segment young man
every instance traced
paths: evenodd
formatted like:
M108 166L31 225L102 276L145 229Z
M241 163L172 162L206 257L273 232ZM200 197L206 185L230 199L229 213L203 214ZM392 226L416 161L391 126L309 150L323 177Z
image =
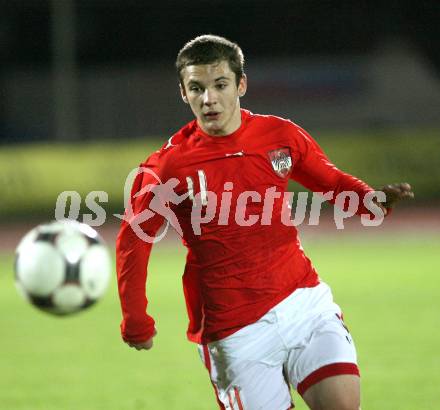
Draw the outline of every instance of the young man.
M385 214L399 199L413 196L408 183L385 186L386 201L382 204L371 198L372 188L363 182L337 169L328 159L308 133L292 122L278 117L257 115L240 108L240 98L246 93L247 79L243 70L244 60L241 48L222 37L203 35L187 43L179 53L176 62L182 97L194 113L195 119L172 136L162 148L143 163L133 185L131 199L117 239L117 268L119 292L123 315L121 327L123 340L136 350L151 349L155 333L154 320L146 313L147 301L145 293L146 269L154 237L166 219L181 233L188 253L183 280L189 318L188 339L199 344L200 354L209 372L220 409L244 409L285 410L292 407L289 384L297 390L311 409L358 409L360 405L359 373L353 341L342 320L341 310L333 301L329 287L321 281L302 249L294 226L286 221L286 213L291 214L284 195L290 177L315 192L333 192L331 203L346 190L354 193L359 199L358 215L376 216L381 209Z

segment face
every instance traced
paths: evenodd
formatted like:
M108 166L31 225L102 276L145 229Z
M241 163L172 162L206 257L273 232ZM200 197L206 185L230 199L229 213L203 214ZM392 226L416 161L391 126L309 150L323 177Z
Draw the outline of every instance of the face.
M227 61L220 61L222 62L204 65L193 65L185 67L182 71L182 80L185 87L180 86L182 97L185 102L189 104L197 120L198 124L202 129L206 133L213 136L222 136L230 134L239 128L241 124L241 118L239 97L243 96L246 91L247 82L245 75L240 81L237 88L235 73L231 70Z

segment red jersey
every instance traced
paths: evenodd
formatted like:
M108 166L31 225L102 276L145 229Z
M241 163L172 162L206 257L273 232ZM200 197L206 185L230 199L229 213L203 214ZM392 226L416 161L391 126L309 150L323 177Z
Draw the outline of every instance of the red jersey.
M164 147L152 155L141 166L153 170L163 183L175 177L174 193L187 199L168 208L176 215L188 253L183 279L184 291L189 318L188 339L198 343L206 343L226 337L241 328L256 321L270 309L298 288L315 286L320 282L317 273L303 251L294 226L284 223L282 217L286 210L284 194L290 177L315 193L334 191L334 196L343 191L355 191L361 199L357 214L372 214L362 205L364 196L372 189L362 181L337 169L328 159L310 135L291 121L272 116L256 115L241 109L242 121L240 128L230 135L215 138L203 132L194 120L173 135ZM153 245L138 238L128 221L123 221L116 244L118 284L123 316L121 327L124 340L134 342L147 341L154 333L154 320L146 313L147 301L145 290L148 259ZM148 172L137 175L133 185L131 203L135 216L150 208L153 194L150 189L146 194L135 196L142 188L159 184ZM153 237L165 220L157 213L139 225L143 231ZM198 215L193 208L198 199L200 208ZM271 200L265 202L268 190L272 193Z

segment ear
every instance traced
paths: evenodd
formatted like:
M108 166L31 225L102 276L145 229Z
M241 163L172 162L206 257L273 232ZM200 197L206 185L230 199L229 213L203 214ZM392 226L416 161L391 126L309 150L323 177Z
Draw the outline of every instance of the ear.
M186 94L185 90L181 83L179 81L179 87L181 95L183 101L187 104L189 103Z
M244 73L240 80L238 87L238 93L239 97L243 97L245 94L247 90L247 77Z

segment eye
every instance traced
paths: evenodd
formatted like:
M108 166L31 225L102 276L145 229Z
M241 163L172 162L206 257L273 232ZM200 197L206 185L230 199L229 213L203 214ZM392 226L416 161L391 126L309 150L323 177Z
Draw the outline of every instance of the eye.
M217 84L216 87L216 88L221 90L226 88L227 86L227 84L223 83L219 83L221 84Z
M193 92L198 92L200 91L200 87L196 86L191 86L190 85L189 90Z

